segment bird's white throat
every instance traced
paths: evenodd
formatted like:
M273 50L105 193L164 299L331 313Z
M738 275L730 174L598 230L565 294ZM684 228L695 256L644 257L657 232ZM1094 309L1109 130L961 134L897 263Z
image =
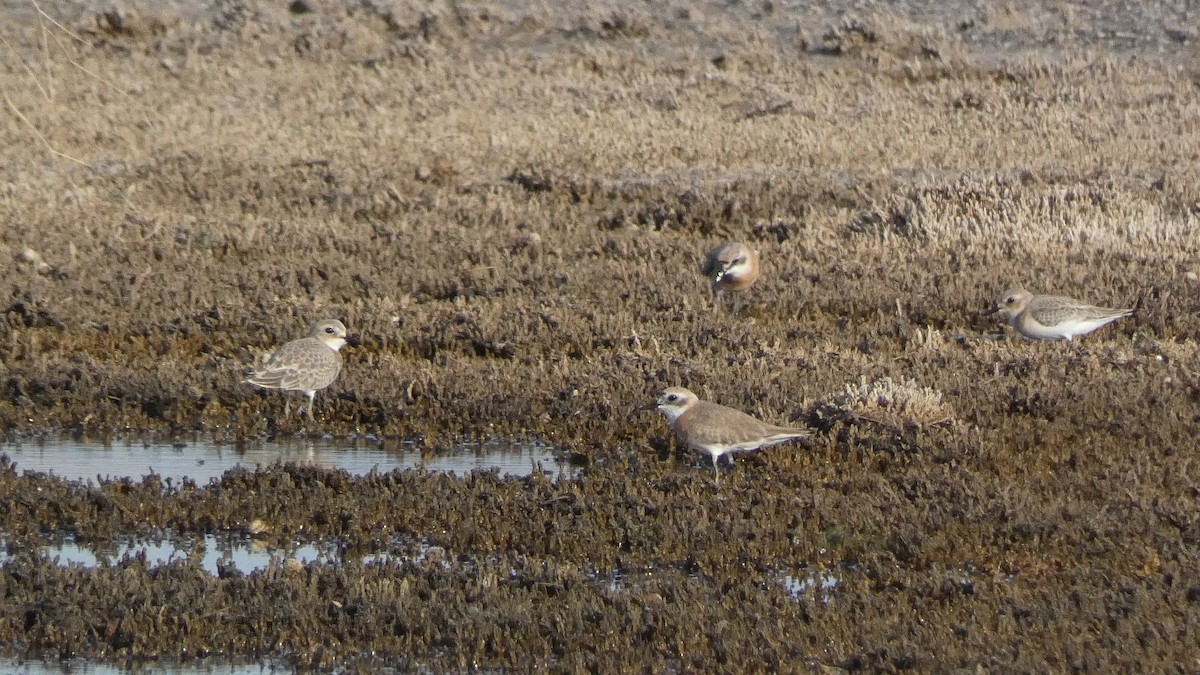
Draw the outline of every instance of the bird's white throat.
M669 423L673 424L684 412L684 408L663 405L658 407L659 411L663 413Z

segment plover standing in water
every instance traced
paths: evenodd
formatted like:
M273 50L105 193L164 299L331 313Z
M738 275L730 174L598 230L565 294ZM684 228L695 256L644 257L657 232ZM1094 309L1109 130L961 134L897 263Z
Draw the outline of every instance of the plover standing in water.
M339 375L342 365L342 357L339 350L347 344L357 345L357 338L349 335L342 322L330 319L316 322L311 327L307 337L286 343L275 350L265 361L262 367L253 371L244 382L263 388L305 392L308 398L307 417L312 420L315 393L333 383ZM285 417L290 415L290 400L285 400Z
M754 284L760 275L759 255L756 251L741 243L731 241L721 244L709 252L702 266L702 273L710 279L714 298L714 310L718 307L725 291L734 292L734 314L740 313L741 293Z
M1069 297L1057 296L1035 295L1023 289L1010 289L1000 296L987 314L997 313L1024 337L1033 340L1053 340L1064 339L1070 342L1073 337L1087 334L1104 325L1131 314L1134 310L1097 307Z
M664 390L657 399L657 409L664 415L680 442L691 449L706 452L712 457L715 481L719 482L718 459L725 453L758 449L789 441L806 439L809 435L809 430L771 425L743 412L718 404L700 400L693 392L681 387L671 387Z

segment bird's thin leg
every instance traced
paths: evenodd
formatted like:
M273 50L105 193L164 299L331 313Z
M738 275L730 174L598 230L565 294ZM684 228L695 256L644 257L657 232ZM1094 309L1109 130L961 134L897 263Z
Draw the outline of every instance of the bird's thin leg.
M312 421L314 420L313 411L313 404L315 396L315 391L311 392L308 392L308 396L309 400L307 409L308 415L307 415L309 420Z
M1061 346L1059 351L1069 356L1073 354L1078 355L1079 350L1077 344L1073 342L1072 338L1069 336L1059 342Z
M713 291L713 312L720 312L720 306L723 294L722 290L714 286Z
M719 468L718 463L719 455L713 455L714 477L714 481L715 485L719 486Z
M290 396L289 398L285 392L285 416L284 414L285 419L290 416Z

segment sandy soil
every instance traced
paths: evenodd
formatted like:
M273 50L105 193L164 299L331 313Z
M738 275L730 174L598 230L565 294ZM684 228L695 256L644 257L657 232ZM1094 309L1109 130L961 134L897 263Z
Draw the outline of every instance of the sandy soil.
M0 642L7 651L127 659L279 654L318 668L342 662L597 669L1186 669L1200 666L1200 473L1195 463L1200 422L1200 177L1200 75L1194 30L1173 3L895 7L887 12L777 3L639 5L339 2L127 4L121 12L75 3L41 3L55 26L22 1L5 0L0 81L5 98L1 176L0 426L10 436L44 433L196 435L225 440L300 433L423 438L430 447L490 433L543 437L588 465L580 481L457 480L405 475L365 479L297 468L230 477L211 489L116 483L92 489L0 471L0 507L15 550L29 552L48 536L113 537L156 526L183 532L238 531L262 517L275 537L330 536L365 547L392 533L445 548L456 564L326 569L216 579L190 568L63 570L28 553L3 568ZM675 383L775 422L813 425L817 443L741 457L718 491L698 456L673 451L663 420L635 409ZM252 360L321 317L337 317L362 336L337 384L317 396L318 421L282 417L282 397L238 383ZM1016 284L1137 311L1071 346L1018 341L980 312L1003 288ZM762 251L764 278L746 295L743 317L713 311L699 266L707 249L731 237ZM832 599L791 597L775 580L779 570L835 570L844 580ZM651 582L613 594L594 570L653 571Z

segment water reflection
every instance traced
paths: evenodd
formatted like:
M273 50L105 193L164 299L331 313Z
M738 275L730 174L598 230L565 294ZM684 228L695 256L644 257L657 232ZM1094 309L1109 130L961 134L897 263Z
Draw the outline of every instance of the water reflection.
M823 604L828 603L833 593L841 583L840 578L828 569L798 574L785 574L781 576L780 580L786 592L794 599L800 600L805 596L811 594L815 600Z
M202 441L180 442L123 442L107 443L65 440L0 443L0 452L7 454L16 465L18 472L46 472L72 481L92 481L102 478L129 478L139 481L152 473L176 483L188 478L202 485L236 467L254 468L284 462L346 471L354 475L416 468L462 475L478 470L498 469L502 476L524 477L538 470L555 478L576 476L579 469L560 465L551 446L535 441L516 441L494 438L486 442L466 443L431 454L410 443L386 447L378 443L341 444L329 441L264 442L232 445Z
M340 542L333 539L281 547L273 547L248 537L208 535L202 537L176 536L168 532L157 537L145 539L126 538L104 543L82 544L69 540L40 547L39 553L60 566L76 565L86 567L111 566L128 557L144 557L147 566L151 567L192 560L206 572L216 575L222 570L248 574L265 570L273 565L316 564L343 565L352 559L343 554ZM410 561L417 564L436 563L444 565L446 556L444 549L421 542L413 554L389 552L366 552L354 557L363 564ZM13 558L12 545L4 533L0 533L0 566Z
M0 672L16 675L126 675L133 673L153 673L157 675L257 675L276 672L292 672L292 669L281 663L213 663L209 662L193 665L169 665L157 661L151 666L136 666L124 667L94 662L82 659L54 661L48 660L28 660L0 658Z

